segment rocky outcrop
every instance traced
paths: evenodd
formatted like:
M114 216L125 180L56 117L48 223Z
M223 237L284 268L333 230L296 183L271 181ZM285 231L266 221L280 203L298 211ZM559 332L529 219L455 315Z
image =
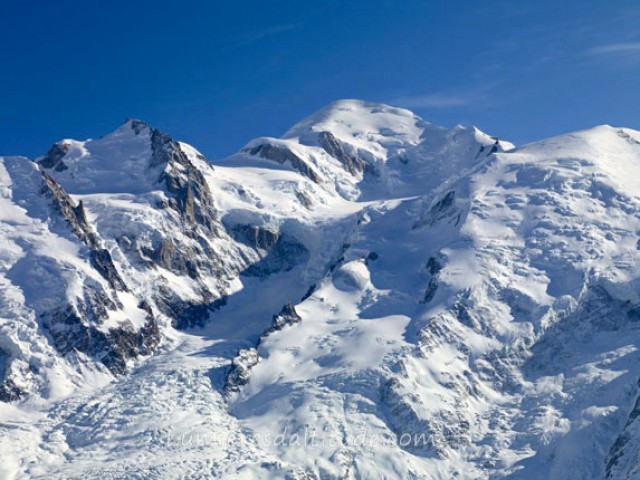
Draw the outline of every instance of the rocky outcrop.
M76 236L86 245L92 249L96 249L100 247L98 237L89 225L82 200L76 206L75 202L55 179L46 172L41 170L43 181L43 187L42 191L44 195L51 199L53 206L61 215L71 227Z
M90 249L90 259L93 266L109 283L114 290L127 291L127 287L122 279L115 266L108 250L102 248L100 239L89 223L82 199L76 204L65 190L46 171L41 171L43 180L43 194L50 198L54 207L71 228L78 239Z
M342 143L338 141L332 133L324 131L318 134L318 141L321 147L332 157L340 162L345 170L352 175L358 175L368 170L369 164L357 156L351 154L346 151Z
M256 263L251 265L241 273L246 276L265 277L278 272L288 271L299 265L305 263L309 258L309 251L304 245L295 238L286 234L282 234L267 252L266 256Z
M97 249L91 251L90 257L92 266L106 279L114 290L121 291L128 291L128 288L120 276L116 269L109 251L105 249Z
M101 242L98 236L89 224L82 199L77 204L60 185L46 171L41 171L43 179L43 194L51 199L54 207L72 229L76 237L90 249L90 258L92 266L104 277L115 290L122 291L127 291L126 285L115 267L109 251L101 247Z
M95 295L90 302L85 303L78 308L70 305L45 317L45 324L58 351L63 355L76 351L82 352L102 363L114 374L124 374L127 370L127 362L140 356L150 354L159 344L161 340L160 330L150 309L147 309L148 316L145 325L137 331L130 322L123 322L118 327L104 330L98 327L106 319L108 307L113 307L104 296Z
M150 353L160 342L161 338L159 328L153 316L152 310L147 306L147 321L143 327L136 330L130 322L123 322L116 328L102 330L101 325L109 317L109 313L122 308L116 297L111 295L99 285L84 284L83 298L78 298L55 310L42 312L44 322L58 351L64 355L74 351L81 352L101 362L114 374L122 374L126 372L128 360ZM127 286L118 272L109 251L102 247L102 241L89 223L82 199L76 203L55 179L45 171L41 171L43 182L43 194L49 198L54 208L71 228L74 234L89 250L89 259L92 266L104 278L115 291L128 291ZM42 166L47 167L53 161L51 155Z
M280 233L276 230L268 227L256 226L258 225L243 224L245 225L234 225L230 227L230 231L234 239L255 249L262 250L269 250L275 245L276 245L280 237Z
M424 296L421 303L427 303L431 301L435 295L436 292L439 285L439 281L440 271L442 270L442 266L438 260L434 257L430 257L426 265L427 270L431 276Z
M281 330L287 326L290 326L299 323L302 319L295 309L294 305L290 301L282 309L278 314L273 316L272 324L270 328L266 330L263 336L267 336L272 333Z
M455 191L449 191L446 195L436 202L430 209L429 213L433 220L436 221L442 218L448 214L454 205L455 199Z
M634 441L637 442L638 420L640 417L640 397L638 397L629 415L623 430L611 446L605 460L605 479L610 480L617 478L624 478L621 474L626 473L626 478L631 478L640 471L640 458L636 452L634 455L634 446L637 453L637 445L631 445ZM640 379L637 383L637 387L640 387ZM626 459L623 457L631 457Z
M196 327L202 327L209 319L211 314L226 305L228 299L224 294L218 297L209 291L205 290L199 291L200 297L198 300L185 300L181 298L168 285L158 284L156 293L153 298L156 306L160 312L170 318L173 327L180 330Z
M180 148L179 144L165 134L152 128L151 140L152 157L150 167L166 165L159 178L159 182L164 184L169 192L173 197L169 205L179 212L185 224L193 228L204 228L210 233L216 233L219 229L212 195L208 185L201 171L194 165Z
M502 150L499 138L495 137L490 137L495 142L491 145L482 145L477 153L475 158L478 159L481 155L488 156Z
M322 178L310 165L289 149L284 147L275 145L268 143L264 143L249 149L249 153L266 159L274 161L280 164L290 163L293 168L311 180L316 183L322 183Z
M368 265L372 262L378 260L379 256L380 255L376 252L372 251L373 252L369 252L369 253L365 259L365 263Z
M200 268L204 266L201 261L203 253L200 247L188 246L176 246L173 240L169 237L165 237L159 247L150 252L150 257L154 260L156 264L180 276L187 276L193 279L199 278L201 270Z
M23 398L28 394L25 383L25 379L29 377L28 367L25 362L21 362L11 358L9 354L0 349L0 402L10 402L19 400Z
M179 330L196 327L202 327L209 320L210 314L218 310L227 304L227 297L223 296L206 303L186 302L182 302L172 305L170 309L173 313L172 325Z
M228 224L227 228L233 239L255 250L261 259L249 266L241 273L246 276L265 277L278 272L287 271L309 260L309 251L298 239L287 233L280 232L276 227L268 225L264 226L247 224Z
M456 207L456 192L451 190L432 204L427 213L418 221L413 226L413 230L427 226L431 226L438 222L447 219L447 221L457 226L462 219L462 214Z
M44 156L37 160L37 163L44 168L49 169L53 169L56 171L60 172L68 169L67 165L64 163L63 159L71 149L71 145L64 142L60 142L53 145L50 149Z
M260 362L260 357L257 348L254 347L240 350L236 357L232 360L232 364L227 376L225 384L225 392L230 393L239 391L241 387L249 382L251 369ZM282 309L279 313L273 316L272 320L272 324L262 335L258 340L256 347L259 346L262 340L269 335L286 327L299 323L302 319L297 312L293 304L289 301Z
M19 400L25 397L28 394L18 386L15 381L14 377L10 377L5 379L0 384L0 402L11 402Z
M250 348L241 350L240 350L237 356L232 360L232 364L227 376L224 388L227 393L235 392L239 391L242 386L248 384L250 376L250 370L259 363L260 358L256 348Z
M161 232L162 239L153 245L149 246L135 238L129 238L120 244L131 258L147 263L150 259L149 267L159 266L170 271L175 275L189 277L202 285L199 289L200 299L187 301L178 298L166 288L160 287L155 297L156 303L162 312L169 315L174 326L181 329L201 325L208 319L209 313L216 310L226 303L224 293L220 296L214 295L202 278L211 277L225 279L234 273L224 266L217 251L212 247L212 239L227 236L217 215L211 190L201 171L180 148L180 144L158 130L151 129L151 144L152 156L149 168L161 167L162 171L158 180L166 189L170 198L167 206L178 213L182 226L182 235L173 235L168 231Z

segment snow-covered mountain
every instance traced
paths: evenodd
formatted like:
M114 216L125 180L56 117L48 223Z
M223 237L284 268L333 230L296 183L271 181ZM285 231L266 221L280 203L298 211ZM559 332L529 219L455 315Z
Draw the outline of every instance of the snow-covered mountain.
M84 141L62 140L40 158L3 157L0 166L0 478L85 479L125 478L422 479L640 479L640 131L602 126L519 147L470 127L438 128L404 109L349 100L336 102L298 123L281 138L257 138L229 158L211 163L194 148L134 119L103 138Z

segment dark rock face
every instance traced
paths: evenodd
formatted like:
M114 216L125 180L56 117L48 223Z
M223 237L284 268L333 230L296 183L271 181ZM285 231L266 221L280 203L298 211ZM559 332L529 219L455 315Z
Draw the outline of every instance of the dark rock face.
M143 328L136 331L131 323L123 323L117 328L110 329L106 332L95 327L106 318L106 310L107 306L95 303L79 310L69 305L66 309L57 311L47 316L45 324L58 351L64 355L73 351L79 351L101 362L114 374L124 374L127 370L127 360L134 359L141 355L147 355L161 342L159 327L150 313Z
M121 291L127 291L129 290L117 271L113 262L111 255L107 249L99 249L97 250L92 250L90 258L92 265L109 283L114 290Z
M266 143L250 148L249 153L282 164L289 162L293 168L316 183L321 183L322 180L319 174L308 164L289 149Z
M149 134L151 154L146 170L157 183L152 190L164 190L167 199L149 207L167 211L159 225L144 225L115 239L131 267L151 270L164 269L195 281L196 300L185 301L160 277L159 288L154 288L150 298L139 305L147 314L146 322L140 326L125 320L110 328L104 323L113 312L123 309L117 293L130 291L103 239L91 224L82 201L76 202L56 179L56 173L68 169L63 160L73 146L67 143L56 144L37 162L42 179L41 193L52 208L47 214L55 231L83 244L82 254L108 283L97 282L89 276L84 278L79 297L52 299L51 304L43 303L37 312L38 317L49 334L53 344L62 356L80 352L103 364L114 374L124 374L131 360L152 353L163 338L154 314L162 313L170 317L174 327L182 329L203 325L211 313L226 303L224 292L227 278L237 275L243 264L232 266L224 265L212 239L227 235L217 216L212 193L202 172L180 148L180 144L161 132L151 128L143 122L132 120L127 123L135 135ZM19 398L18 386L0 377L0 400ZM257 232L254 238L257 248L271 249L280 236L266 232ZM212 293L204 277L221 279Z
M12 378L8 378L4 380L4 382L0 384L0 402L11 402L19 400L23 398L28 394L18 387Z
M10 402L18 400L26 396L26 392L16 384L15 380L9 375L10 365L10 356L2 350L0 350L0 402Z
M264 336L266 336L273 332L281 330L285 327L299 323L302 319L297 312L291 301L282 308L281 312L273 317L272 326L266 330Z
M500 148L499 139L496 137L490 137L494 140L494 144L491 145L491 147L482 145L475 157L475 159L478 159L483 153L485 157L487 157L494 153L498 152L499 148Z
M173 141L169 136L153 128L151 136L152 159L149 167L155 167L163 164L178 165L180 168L173 168L168 171L163 171L159 180L174 197L170 206L179 212L186 224L194 228L198 226L207 230L211 233L217 233L217 220L212 194L204 177L198 168L190 161L177 142Z
M114 374L122 374L126 372L127 360L149 354L161 341L160 331L150 308L146 309L148 315L146 324L138 331L128 322L106 332L98 328L108 316L110 312L122 307L98 286L84 285L84 296L75 306L70 304L60 310L42 313L45 325L48 330L57 349L63 355L73 351L82 352L102 363ZM89 258L92 265L115 291L128 291L127 287L117 270L110 253L101 246L101 241L89 224L82 200L77 205L60 185L47 173L42 170L43 184L43 194L51 199L54 208L71 228L76 237L90 249Z
M62 143L55 143L50 149L37 163L41 166L47 169L53 169L60 172L68 169L67 165L63 162L63 159L72 147L68 144Z
M197 301L186 301L180 298L169 288L165 285L159 285L157 294L154 297L157 308L165 315L172 319L172 326L177 329L183 330L189 328L204 326L211 314L226 305L228 298L224 295L217 298L210 292L205 290L201 292L201 299Z
M309 252L305 246L294 237L286 233L282 233L272 227L247 224L232 224L226 226L233 239L255 249L262 259L251 265L241 273L246 276L265 277L278 272L287 271L307 261L309 257Z
M77 237L86 245L90 248L94 249L99 247L99 242L96 235L89 226L84 208L83 203L79 202L77 206L61 185L54 180L47 172L41 171L43 179L43 194L51 199L54 206L70 226Z
M430 280L428 285L423 299L420 303L427 303L431 301L435 295L436 292L439 285L439 281L440 271L442 270L442 266L438 260L433 257L430 257L427 263L426 267L431 276Z
M183 238L166 236L148 251L142 251L148 247L137 244L137 239L133 238L119 244L127 254L131 258L153 268L154 264L181 276L187 276L196 280L205 275L222 277L226 274L218 253L213 250L209 239L225 234L218 218L211 191L202 173L189 159L181 149L179 144L160 131L151 128L151 140L152 158L149 167L167 166L160 175L158 181L165 186L171 197L167 206L178 213L188 240ZM214 300L210 298L210 293L205 292L200 305L207 306Z
M258 277L265 277L277 272L288 271L296 266L306 262L309 258L309 252L305 246L292 236L282 234L271 248L263 259L247 268L242 275Z
M197 281L204 275L222 276L225 272L217 253L212 249L210 244L202 237L180 241L180 239L167 237L159 239L150 245L145 241L135 236L123 235L115 239L122 251L134 265L143 269L155 269L159 267L170 271L179 276L187 276Z
M312 284L307 291L303 296L300 301L301 303L312 296L316 289L316 284Z
M622 457L630 453L625 451L625 449L633 437L629 430L640 416L640 397L638 397L629 415L624 428L622 432L611 446L605 461L605 479L609 480L613 479L616 472L614 471L618 465ZM637 384L640 388L640 379Z
M234 239L247 245L255 249L268 250L275 245L276 245L280 237L279 232L269 228L247 224L245 225L235 225L229 228Z
M200 260L204 252L200 247L188 246L176 246L171 238L165 237L159 247L148 252L150 258L154 260L156 264L180 276L186 275L193 279L197 279L201 273L210 269Z
M321 147L332 157L338 160L343 166L346 171L353 175L365 172L368 168L369 165L365 161L358 157L348 153L345 150L343 146L335 137L331 132L319 132L318 140Z
M130 125L135 134L138 135L145 129L149 127L147 123L143 121L135 119L129 119Z
M439 273L442 269L442 266L438 260L433 257L430 257L426 265L426 267L428 271L431 275L435 275Z
M90 259L93 266L110 284L116 291L127 291L127 287L117 271L109 252L101 247L100 239L90 226L86 214L82 200L80 200L76 206L74 201L58 183L46 172L42 171L43 181L43 193L51 199L54 207L61 215L71 228L78 239L82 242L91 250Z
M301 191L297 191L296 193L296 197L300 204L304 206L305 208L310 209L313 207L314 203L310 196L306 193Z
M221 308L227 304L227 297L223 296L214 300L207 304L203 304L183 302L173 308L176 315L171 323L176 329L183 330L189 328L204 326L209 318L210 314Z
M234 358L225 383L225 391L228 393L237 392L244 385L248 384L250 379L250 372L253 367L259 363L260 357L257 348L241 349L235 358ZM278 314L273 316L271 328L270 326L258 340L256 347L259 346L262 339L272 333L281 330L287 326L299 323L302 319L296 311L292 303L288 302Z
M139 307L147 312L147 319L145 324L139 332L138 353L141 355L150 355L162 341L161 333L150 306L144 301L140 303Z
M455 191L449 191L444 197L434 204L430 211L435 214L445 212L454 204L455 198Z
M448 219L448 223L455 223L456 227L461 222L462 213L456 207L456 195L455 191L451 190L432 205L426 215L413 225L414 229L432 225L443 220Z
M258 352L254 347L253 348L240 350L237 356L233 359L231 367L228 373L224 388L227 393L235 392L239 391L241 387L249 383L250 375L250 370L259 363L260 359Z

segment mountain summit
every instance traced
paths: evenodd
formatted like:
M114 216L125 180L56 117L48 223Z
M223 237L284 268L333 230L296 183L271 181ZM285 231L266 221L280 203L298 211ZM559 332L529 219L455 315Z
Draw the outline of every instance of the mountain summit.
M0 478L222 478L635 479L640 471L640 387L640 131L602 126L517 147L472 127L441 128L407 110L355 100L342 100L302 120L280 138L258 137L229 158L211 163L194 148L134 119L103 138L85 141L63 140L38 159L0 156Z

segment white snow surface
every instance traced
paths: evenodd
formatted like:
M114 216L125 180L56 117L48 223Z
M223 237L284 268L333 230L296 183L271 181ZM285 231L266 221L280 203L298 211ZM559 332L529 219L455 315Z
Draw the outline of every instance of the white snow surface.
M81 142L66 140L65 170L47 172L86 207L88 218L130 291L109 293L119 305L98 328L103 330L129 322L139 330L146 320L139 302L147 299L158 319L163 342L150 354L129 360L127 373L115 376L99 360L78 352L58 352L38 314L51 306L81 298L88 285L111 288L89 262L87 249L59 219L39 191L41 166L25 158L3 157L0 166L0 379L10 379L28 395L0 404L0 478L5 479L282 479L634 479L640 476L640 147L640 131L602 126L518 147L470 127L443 128L428 123L407 110L354 100L337 101L296 125L281 138L257 138L232 157L211 164L194 148L181 142L178 147L206 178L221 227L206 240L194 238L172 211L156 206L171 195L157 181L166 165L149 168L151 128L134 132L130 121L103 139ZM132 261L122 248L121 238L173 238L178 246L207 241L219 269L193 277L159 264L151 268ZM215 297L226 295L226 304L202 313L203 325L178 330L152 299L161 286L182 301L203 301L203 286ZM255 347L258 361L248 367L248 381L231 390L224 385L237 352ZM351 172L318 141L320 132L329 132L347 154L369 166ZM289 302L299 318L276 329L271 321ZM282 163L251 152L262 144L287 152Z

